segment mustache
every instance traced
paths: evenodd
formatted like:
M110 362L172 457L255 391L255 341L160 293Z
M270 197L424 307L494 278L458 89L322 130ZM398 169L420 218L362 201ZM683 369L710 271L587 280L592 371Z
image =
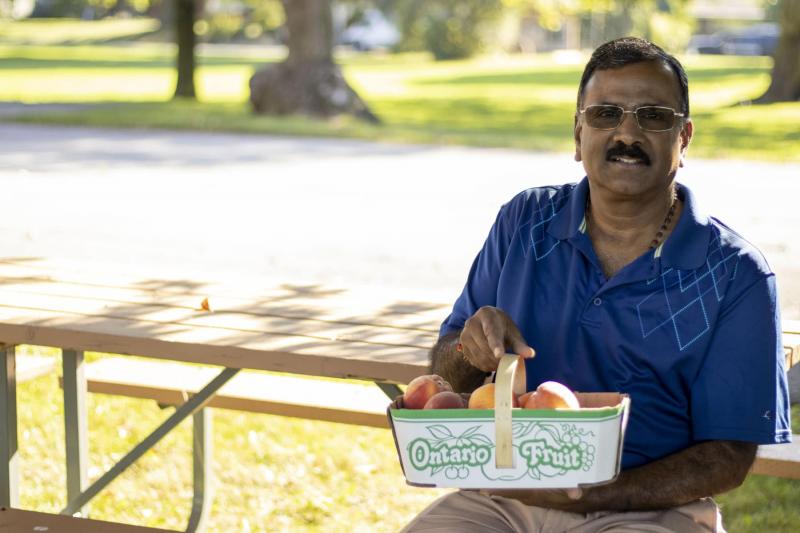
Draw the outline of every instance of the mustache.
M641 159L646 164L650 165L650 159L648 155L640 146L636 144L629 146L621 142L617 142L613 147L608 150L606 160L609 161L614 157L625 157Z

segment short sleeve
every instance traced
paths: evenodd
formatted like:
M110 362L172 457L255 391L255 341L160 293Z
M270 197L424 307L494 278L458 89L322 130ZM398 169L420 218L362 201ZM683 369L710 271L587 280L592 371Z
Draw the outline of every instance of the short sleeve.
M497 297L497 290L500 276L514 231L509 218L514 200L501 208L482 248L476 257L470 269L464 289L456 301L451 313L440 326L440 337L452 332L462 330L466 320L474 314L480 307L488 305L496 305Z
M769 275L758 280L732 302L720 315L705 361L691 389L691 403L694 440L737 440L763 444L791 442L788 387L785 368L780 317L774 275Z

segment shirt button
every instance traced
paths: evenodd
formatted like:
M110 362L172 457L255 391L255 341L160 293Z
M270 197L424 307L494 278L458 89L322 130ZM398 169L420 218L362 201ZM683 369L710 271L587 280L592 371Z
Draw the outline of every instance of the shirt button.
M596 306L600 306L602 304L602 300L600 298L596 298L593 300L593 304Z

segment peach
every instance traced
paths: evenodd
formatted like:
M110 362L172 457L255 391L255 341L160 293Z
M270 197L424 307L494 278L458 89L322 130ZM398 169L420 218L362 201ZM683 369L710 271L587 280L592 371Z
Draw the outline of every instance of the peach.
M548 381L540 384L535 393L529 397L525 404L525 408L532 409L556 409L560 408L573 409L579 409L580 405L578 399L570 389L563 384L553 381Z
M529 391L519 396L518 401L519 404L524 407L531 396L535 394L535 391Z
M440 376L433 374L431 375L425 375L416 377L409 383L403 396L403 404L405 408L412 409L422 409L431 397L440 392L447 391L452 391L451 385Z
M463 399L462 396L457 393L450 391L442 391L434 395L428 400L424 406L424 409L459 409L467 407Z
M495 409L495 383L489 383L483 385L475 390L470 396L468 404L468 408L473 409ZM519 407L520 405L516 396L512 394L512 407Z

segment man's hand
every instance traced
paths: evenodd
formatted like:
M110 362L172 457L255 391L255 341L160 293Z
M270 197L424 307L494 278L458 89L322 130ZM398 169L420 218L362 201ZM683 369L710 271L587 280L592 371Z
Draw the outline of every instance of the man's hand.
M459 338L462 353L466 360L474 367L485 372L495 371L498 367L500 358L510 349L515 353L524 357L530 357L534 356L534 350L527 344L513 320L503 311L497 308L489 306L483 306L474 315L467 320Z

